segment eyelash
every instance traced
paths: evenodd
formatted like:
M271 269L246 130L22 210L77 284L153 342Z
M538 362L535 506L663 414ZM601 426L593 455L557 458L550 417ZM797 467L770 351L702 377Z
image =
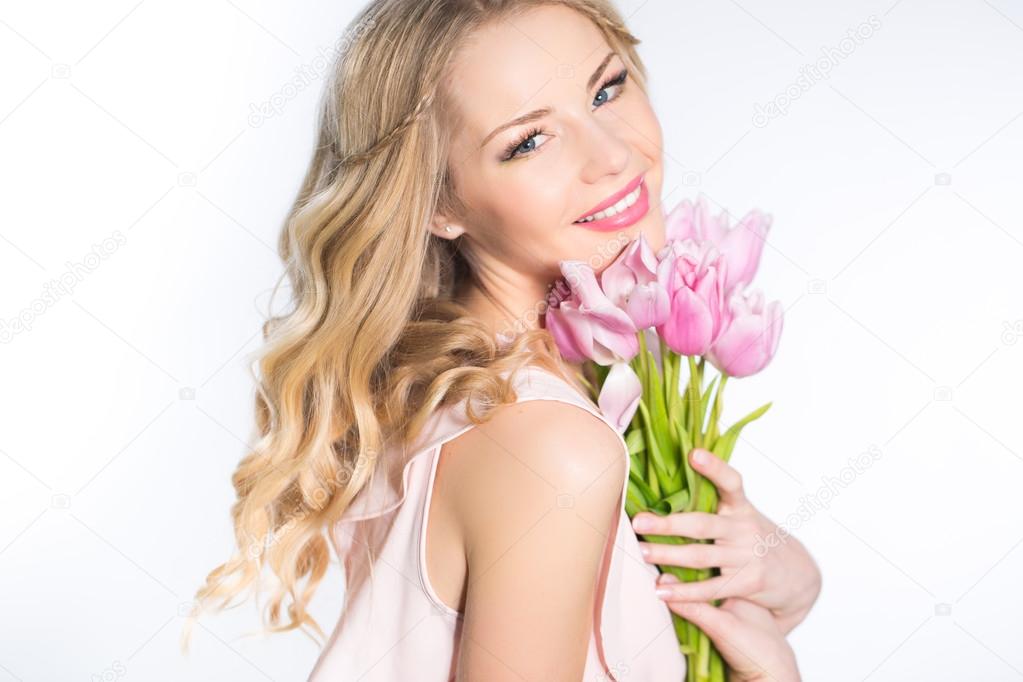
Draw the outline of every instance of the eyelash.
M543 134L543 131L537 128L533 128L526 133L516 141L510 144L504 151L503 161L508 161L512 160L516 157L516 153L521 146L534 137ZM628 74L628 70L624 69L615 76L604 82L597 92L619 85L625 86ZM602 103L601 107L619 98L624 90L624 86L615 97L609 99Z

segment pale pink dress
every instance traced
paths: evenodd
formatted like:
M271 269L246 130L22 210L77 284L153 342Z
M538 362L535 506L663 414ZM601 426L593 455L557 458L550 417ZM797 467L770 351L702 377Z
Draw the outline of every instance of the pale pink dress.
M439 682L455 679L462 616L439 600L425 571L425 530L440 446L475 426L464 416L465 402L436 411L407 460L397 459L391 475L374 478L372 486L362 490L334 528L333 543L345 569L347 590L341 617L310 675L309 682ZM658 570L642 558L634 531L624 509L625 489L623 485L618 521L605 547L584 674L584 681L679 682L685 680L685 657L680 653L667 606L653 593ZM519 401L552 400L580 406L614 428L597 406L566 380L540 367L526 366L515 372L514 383ZM623 466L628 472L628 452L623 438Z

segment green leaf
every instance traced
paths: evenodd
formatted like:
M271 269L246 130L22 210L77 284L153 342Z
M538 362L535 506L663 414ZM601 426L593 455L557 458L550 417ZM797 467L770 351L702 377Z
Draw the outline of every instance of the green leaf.
M738 432L729 431L722 435L716 440L714 446L710 449L713 453L724 461L728 462L738 438Z
M735 444L743 428L751 422L763 415L770 407L772 403L768 402L750 413L735 423L716 441L713 452L727 462L730 457Z
M646 461L640 452L639 454L629 454L630 466L630 471L645 472L646 470Z
M643 432L638 429L632 429L626 433L625 440L630 454L637 454L643 452L646 448Z
M709 401L710 394L717 380L716 376L701 397L698 407L698 424L697 428L702 429L705 423L706 412Z
M630 519L637 513L645 510L649 508L646 500L638 485L632 479L628 483L626 491L625 510Z
M654 434L649 411L641 399L638 407L643 412L647 446L650 457L648 461L652 463L656 481L649 481L652 486L657 485L656 490L672 490L676 488L672 485L673 476L669 473L657 440Z
M650 373L651 391L653 404L649 406L651 421L651 432L648 437L648 448L651 440L655 440L665 466L665 471L670 478L676 478L680 466L675 455L677 451L668 421L667 406L664 400L663 377L655 369ZM652 364L653 358L651 353L650 361Z
M690 495L688 490L682 489L657 502L651 506L651 509L663 515L675 513L685 509L690 500Z
M771 406L773 403L769 402L754 410L734 424L729 430L735 429L740 430L747 424L762 416Z
M680 430L680 442L681 452L684 459L693 448L693 443L689 433L685 430Z
M635 486L645 506L648 506L656 501L661 497L652 488L643 477L642 472L630 471L629 484Z
M699 490L697 502L692 506L694 510L709 513L714 513L717 511L718 497L718 491L712 482L707 478L700 475L697 485Z
M665 412L667 416L668 432L673 450L677 448L679 441L679 425L675 417L677 411L676 406L679 399L677 387L678 383L678 377L676 365L672 356L673 354L661 340L662 359L665 375Z
M683 400L683 392L679 389L680 379L680 356L665 346L668 359L672 367L672 374L671 385L674 389L668 388L668 394L669 398L667 408L668 421L676 453L687 442L686 434L687 430L685 408Z
M728 374L720 374L720 381L717 385L717 391L714 397L711 410L710 421L707 434L709 443L713 444L717 439L719 435L719 422L721 413L723 392L728 378Z

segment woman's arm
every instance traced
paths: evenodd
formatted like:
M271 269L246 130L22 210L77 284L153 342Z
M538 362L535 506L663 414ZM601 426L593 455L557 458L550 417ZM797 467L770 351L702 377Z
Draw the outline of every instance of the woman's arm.
M802 543L759 512L746 498L740 473L710 452L704 462L694 456L689 457L694 467L716 485L720 493L719 513L682 512L663 516L646 513L635 515L632 525L636 531L648 535L671 535L714 540L714 544L675 545L641 542L641 549L649 550L646 560L651 563L699 568L719 567L722 575L698 582L671 584L663 598L687 601L707 601L732 597L742 597L770 610L783 633L788 633L803 620L813 605L821 589L821 574L819 568ZM649 529L636 525L641 516L649 518L654 523Z
M449 452L448 474L467 559L465 613L457 671L459 680L577 682L582 678L592 629L598 573L612 523L619 515L625 468L621 441L609 426L579 407L551 401L527 401L499 408L488 422L468 431Z

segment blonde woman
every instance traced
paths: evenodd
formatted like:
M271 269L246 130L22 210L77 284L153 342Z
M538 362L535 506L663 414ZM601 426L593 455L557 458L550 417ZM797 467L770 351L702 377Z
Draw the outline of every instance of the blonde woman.
M291 311L266 323L256 413L262 439L234 473L237 555L211 572L196 601L219 609L254 586L267 565L276 579L265 616L272 631L306 626L326 637L306 608L335 551L347 578L343 610L309 678L313 682L392 680L682 681L687 675L669 618L672 609L704 628L723 653L734 681L800 679L786 633L806 615L819 590L819 571L795 538L765 557L756 555L748 539L773 527L745 498L737 473L724 463L707 472L726 493L718 515L677 514L664 519L663 534L709 533L720 540L699 557L675 546L641 547L623 509L628 460L624 441L585 391L580 367L564 362L543 326L543 303L564 259L587 260L599 270L641 232L655 248L664 243L662 138L633 38L608 0L375 0L354 20L325 94L317 150L279 242L294 297ZM658 597L656 564L742 566L725 581L668 586L668 597Z

